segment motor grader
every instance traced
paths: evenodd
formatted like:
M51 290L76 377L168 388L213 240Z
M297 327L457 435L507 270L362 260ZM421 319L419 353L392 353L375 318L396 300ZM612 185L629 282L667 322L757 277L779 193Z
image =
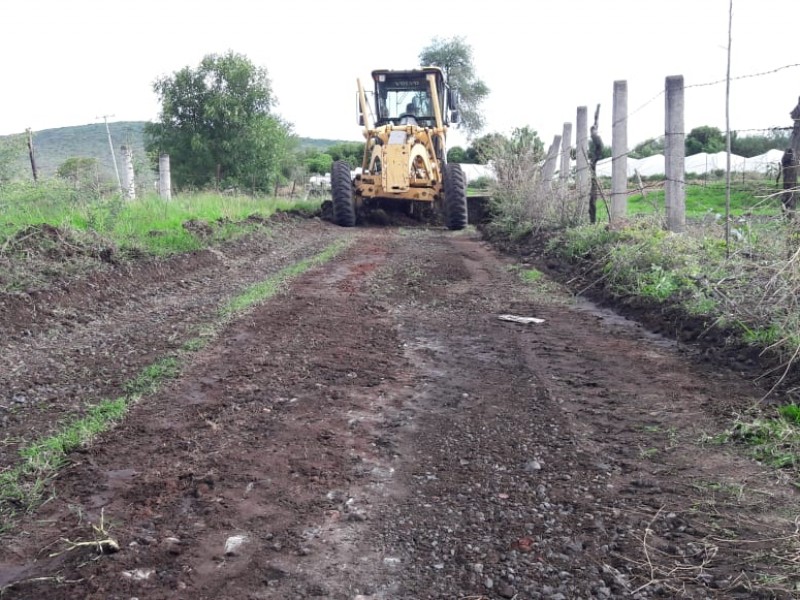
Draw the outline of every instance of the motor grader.
M377 208L400 211L419 216L433 213L432 208L442 215L446 227L452 230L462 229L467 225L468 215L465 176L459 164L447 164L446 135L449 124L458 122L458 92L447 86L442 70L436 66L410 70L376 70L372 72L375 90L370 92L373 102L369 103L362 82L357 79L359 124L364 127L365 146L362 167L355 177L351 176L351 166L345 161L334 161L331 172L331 185L333 220L340 226L353 227L363 212Z

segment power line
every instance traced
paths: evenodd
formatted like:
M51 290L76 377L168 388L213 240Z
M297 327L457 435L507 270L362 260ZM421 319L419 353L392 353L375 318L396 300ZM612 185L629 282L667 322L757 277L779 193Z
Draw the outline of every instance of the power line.
M116 160L112 139L108 122L108 117L112 117L115 115L104 115L101 117L95 117L98 118L103 118L105 123L112 160L120 194L122 194L122 184Z

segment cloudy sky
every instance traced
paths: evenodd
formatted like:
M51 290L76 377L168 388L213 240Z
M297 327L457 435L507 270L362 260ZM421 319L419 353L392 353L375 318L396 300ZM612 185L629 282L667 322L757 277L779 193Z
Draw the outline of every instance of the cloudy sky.
M3 0L0 18L3 93L0 102L0 135L96 122L101 115L114 115L109 120L155 120L160 106L151 86L155 79L188 65L196 66L205 54L238 51L268 71L278 103L277 111L292 124L298 136L361 140L355 113L356 78L368 79L371 69L417 67L418 53L436 37L462 36L473 49L476 72L492 90L485 106L488 132L510 133L515 127L530 125L548 143L567 121L574 122L577 105L601 106L600 134L610 145L613 81L628 80L630 144L664 134L664 77L683 74L687 87L725 79L729 0L533 0L372 2L344 0L230 0L211 2L203 0ZM777 70L774 74L736 80L732 84L731 127L741 131L791 125L788 114L800 95L800 75L796 0L733 0L732 77ZM725 126L725 84L686 88L686 127ZM466 141L456 132L449 145Z

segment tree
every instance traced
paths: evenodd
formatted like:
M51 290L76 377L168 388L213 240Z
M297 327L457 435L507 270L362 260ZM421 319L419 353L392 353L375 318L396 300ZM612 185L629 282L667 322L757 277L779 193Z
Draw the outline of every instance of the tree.
M57 169L56 173L58 177L70 182L75 189L86 191L99 191L100 187L99 165L97 159L92 157L70 157L63 162Z
M468 161L477 164L485 164L491 160L498 149L508 142L507 138L498 132L484 135L473 140L466 151Z
M664 139L650 138L635 146L629 155L632 158L638 159L645 158L659 154L663 154L664 150Z
M484 126L485 120L479 106L489 94L489 89L483 81L476 77L472 57L472 50L462 37L454 37L449 39L434 38L431 44L423 49L419 55L421 66L439 66L443 71L450 87L459 90L461 123L469 135L477 134Z
M462 147L458 146L454 146L448 150L447 155L447 163L468 163L472 162L469 158L466 151Z
M274 102L270 83L265 69L257 67L243 55L230 52L224 55L208 54L196 69L188 67L155 81L153 88L161 101L160 121L146 124L145 131L147 151L154 157L163 152L170 154L172 179L175 187L233 186L262 191L270 189L270 183L278 179L282 157L289 145L290 126L270 112Z
M323 152L316 148L310 148L305 151L305 155L303 161L308 173L321 174L330 173L333 161L332 157L330 154Z
M331 156L332 161L344 160L348 162L352 169L362 166L363 159L365 148L365 142L341 142L328 147L324 152Z
M716 153L725 150L726 144L725 137L717 127L702 126L692 129L685 139L685 147L686 155L689 156L703 152L710 153Z
M739 136L736 132L732 132L731 147L732 145L732 153L748 158L763 154L772 149L785 150L790 145L790 136L785 132L777 130L765 135L755 135Z

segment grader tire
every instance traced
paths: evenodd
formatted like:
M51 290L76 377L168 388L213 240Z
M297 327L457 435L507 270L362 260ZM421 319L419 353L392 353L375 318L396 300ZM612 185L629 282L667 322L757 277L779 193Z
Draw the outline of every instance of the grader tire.
M337 161L333 163L331 173L331 187L333 211L333 219L336 224L343 227L354 227L356 223L356 215L353 194L353 190L350 167L348 163L344 161Z
M449 163L444 166L444 175L443 179L444 187L444 218L446 227L451 230L460 230L466 227L468 220L468 211L466 191L466 178L459 164Z

